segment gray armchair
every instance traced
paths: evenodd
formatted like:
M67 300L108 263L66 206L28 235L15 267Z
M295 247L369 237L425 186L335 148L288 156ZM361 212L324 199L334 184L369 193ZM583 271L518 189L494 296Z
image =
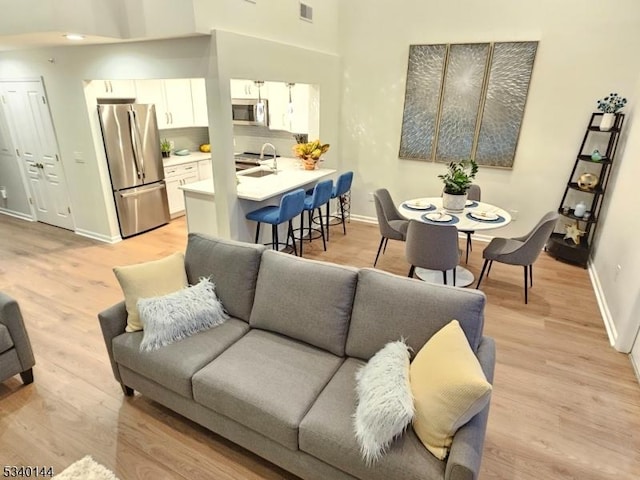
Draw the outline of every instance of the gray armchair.
M4 293L0 292L0 383L17 374L21 375L22 380L25 385L33 382L33 373L32 368L35 362L29 339L18 304L15 300Z
M378 189L373 194L381 240L379 246L373 266L376 266L381 250L385 253L387 244L389 239L405 241L408 225L408 221L397 209L387 189Z
M552 211L545 214L535 227L526 235L513 238L494 238L484 250L483 255L484 261L481 273L475 289L479 288L485 273L489 275L493 261L513 265L519 265L524 267L524 284L525 304L528 304L528 287L533 285L533 264L539 255L553 231L559 217L557 213Z

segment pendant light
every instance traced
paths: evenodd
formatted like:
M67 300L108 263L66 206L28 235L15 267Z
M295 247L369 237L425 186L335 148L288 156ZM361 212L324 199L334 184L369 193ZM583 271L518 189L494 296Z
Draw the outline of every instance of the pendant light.
M292 87L296 84L294 83L287 83L288 91L288 103L286 113L287 113L287 117L289 124L289 129L292 126L294 109L292 99Z
M261 88L264 84L264 81L256 81L254 82L258 89L258 101L256 105L256 121L260 122L264 122L265 116L265 105L261 97Z

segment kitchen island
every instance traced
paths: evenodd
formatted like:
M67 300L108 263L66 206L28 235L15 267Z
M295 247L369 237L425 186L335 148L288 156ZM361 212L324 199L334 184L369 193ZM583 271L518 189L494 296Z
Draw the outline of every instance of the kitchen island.
M324 168L309 171L303 169L297 159L291 158L279 157L277 161L278 167L277 173L272 173L272 159L264 160L263 165L241 171L235 175L238 179L237 192L238 202L235 210L238 217L238 240L245 241L254 241L255 223L245 220L245 215L249 212L267 205L277 205L284 193L300 188L312 188L318 180L335 174L336 170ZM211 235L218 235L215 200L215 192L212 178L179 187L184 194L188 231L203 233ZM264 243L270 240L270 229L264 229Z

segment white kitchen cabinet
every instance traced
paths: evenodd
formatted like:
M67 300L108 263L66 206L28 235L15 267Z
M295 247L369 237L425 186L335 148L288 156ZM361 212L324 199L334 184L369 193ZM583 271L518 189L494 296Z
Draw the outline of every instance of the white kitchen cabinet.
M90 83L93 92L97 98L127 98L136 99L136 86L134 80L92 80Z
M310 133L310 127L309 123L310 115L311 96L310 91L310 85L306 84L297 84L292 87L292 94L293 112L291 116L291 122L288 130L294 133Z
M202 126L209 127L207 105L207 100L205 82L204 78L190 78L191 86L191 91L193 108L194 126Z
M288 101L288 88L284 82L267 82L268 86L268 97L269 119L269 128L273 130L282 130L289 131L289 121L287 113Z
M212 168L211 161L210 159L208 160L204 160L198 161L198 168L199 180L203 180L205 179L212 178L213 174L212 173Z
M241 99L258 99L258 88L253 80L244 80L230 79L230 85L231 97ZM262 98L266 98L267 90L266 82L260 89L260 94Z
M199 181L198 162L190 162L170 167L165 167L165 178L168 201L170 214L172 218L183 215L185 208L183 192L178 187Z
M309 133L310 92L308 84L294 84L291 88L291 100L292 106L291 115L289 112L289 88L286 83L280 82L267 82L268 86L269 116L269 129L289 131L293 133Z
M148 79L148 80L135 80L137 92L137 103L153 103L156 107L156 113L159 129L178 128L189 127L194 126L194 117L192 96L190 79Z

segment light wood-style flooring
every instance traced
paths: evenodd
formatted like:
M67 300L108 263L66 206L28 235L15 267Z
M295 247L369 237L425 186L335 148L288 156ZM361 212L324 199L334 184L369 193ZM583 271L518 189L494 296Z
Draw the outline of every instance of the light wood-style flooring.
M115 265L127 265L161 257L186 247L185 219L174 220L170 225L110 246L64 230L0 215L0 289L19 299L37 361L34 384L23 388L18 376L0 385L0 465L52 466L57 472L87 454L114 471L122 479L294 479L291 475L138 394L126 399L112 376L96 313L121 299L121 293L111 269ZM497 339L497 363L493 396L480 479L561 479L588 480L640 478L640 389L628 358L610 347L586 270L558 262L542 253L534 269L534 284L527 306L523 304L522 268L495 264L482 289L488 296L485 333ZM305 245L305 256L361 267L371 266L379 239L377 226L352 222L345 237L339 227L333 227L328 252L322 252L321 240ZM377 268L402 275L408 272L401 243L391 241ZM468 268L479 275L483 244L475 240Z

